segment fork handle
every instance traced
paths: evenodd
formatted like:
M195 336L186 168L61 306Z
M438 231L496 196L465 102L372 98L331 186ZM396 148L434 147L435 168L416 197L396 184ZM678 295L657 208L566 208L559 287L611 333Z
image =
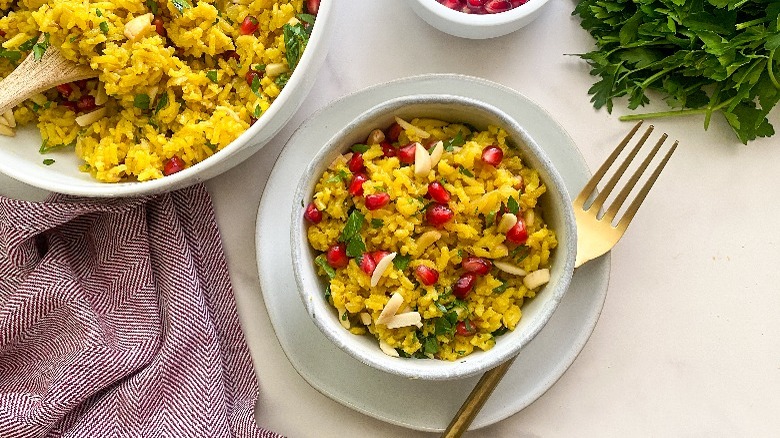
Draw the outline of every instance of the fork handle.
M442 438L455 438L459 437L466 431L491 395L496 387L513 363L515 358L514 357L484 373L442 435Z

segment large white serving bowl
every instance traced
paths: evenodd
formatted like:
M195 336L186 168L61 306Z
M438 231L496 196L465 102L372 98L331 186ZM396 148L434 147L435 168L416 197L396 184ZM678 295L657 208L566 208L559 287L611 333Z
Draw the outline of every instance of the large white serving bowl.
M530 0L525 4L501 13L479 15L465 13L451 9L441 4L436 0L408 0L409 5L423 20L441 31L455 36L472 39L484 39L502 36L518 30L527 25L537 18L549 0Z
M569 196L562 179L543 150L545 146L537 144L522 126L522 122L513 119L495 107L471 98L446 95L413 95L393 99L368 109L346 126L330 139L323 139L323 145L301 176L294 196L290 236L293 270L302 302L313 321L329 340L363 363L386 372L416 379L435 380L448 380L466 377L484 372L513 357L537 334L550 318L567 289L573 273L576 250L576 226ZM508 142L518 147L526 164L538 171L548 190L540 200L548 226L554 230L560 244L551 257L551 281L538 291L535 298L526 302L522 308L523 315L516 329L497 338L496 346L487 351L477 351L454 362L438 360L390 357L382 352L373 336L360 336L352 334L341 325L336 311L324 296L326 281L318 275L314 260L317 254L310 246L307 239L307 225L303 213L313 194L315 186L324 171L337 156L348 151L351 145L363 142L371 130L389 126L394 120L394 115L409 120L416 117L428 117L453 122L467 123L482 131L490 125L503 127L509 133Z
M264 114L239 137L222 150L205 160L174 174L159 179L142 182L102 183L78 169L81 162L72 150L39 154L41 138L35 125L19 129L15 137L0 136L0 172L29 185L53 192L92 197L120 197L146 195L170 191L204 181L230 169L244 160L260 149L289 122L311 89L326 58L335 19L333 0L323 0L319 8L311 37L299 63L286 86ZM48 165L43 163L44 159L54 159L55 163Z

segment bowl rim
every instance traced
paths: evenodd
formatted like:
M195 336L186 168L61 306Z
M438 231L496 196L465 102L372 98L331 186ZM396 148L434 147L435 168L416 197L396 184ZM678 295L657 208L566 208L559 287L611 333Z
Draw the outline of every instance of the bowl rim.
M464 26L468 26L486 28L504 25L531 15L544 6L550 0L530 0L526 3L517 7L504 12L492 14L469 14L457 11L449 8L440 3L436 0L411 0L416 2L430 13L454 23Z
M263 129L275 129L272 133L255 145L258 150L264 146L283 128L286 123L276 127L266 128L275 122L274 116L282 110L282 106L301 85L303 81L303 72L308 70L316 60L315 52L327 49L321 47L325 42L333 11L333 1L327 1L320 4L310 39L300 59L287 84L257 121L251 125L226 147L206 159L176 173L157 179L145 181L126 181L114 183L100 182L91 177L79 183L63 184L55 175L54 171L48 168L36 168L37 172L28 172L0 160L0 172L23 183L45 190L69 195L89 197L121 197L151 195L176 190L202 182L207 179L203 175L232 156L247 148Z
M408 378L431 380L448 380L464 378L484 372L513 357L540 331L551 317L568 289L573 275L576 252L576 225L569 195L562 178L544 151L519 123L494 106L472 98L446 94L420 94L397 97L369 108L325 142L306 167L296 186L291 214L290 244L293 269L298 293L307 313L321 332L332 342L355 359L371 367ZM552 196L558 198L558 202L553 202L558 208L564 230L559 230L559 234L565 233L567 239L557 248L564 255L558 258L561 267L552 288L543 289L550 295L536 318L521 332L517 332L511 347L494 348L486 352L477 351L461 360L454 361L410 359L399 358L405 362L389 362L398 358L377 355L380 359L362 354L356 343L349 342L350 336L357 336L344 329L332 316L334 307L326 303L325 309L315 303L314 296L321 293L318 287L316 291L307 291L304 269L309 269L316 283L320 281L313 261L305 254L309 249L308 239L304 237L308 227L303 220L303 213L306 204L305 200L311 198L307 186L316 184L318 168L337 150L347 150L345 143L353 129L372 119L390 114L406 106L419 103L426 104L455 103L472 107L499 118L511 137L518 134L529 150L523 150L523 155L532 154L543 168L540 175L548 186L554 188ZM435 368L419 364L442 364ZM324 319L320 317L321 313L328 313Z

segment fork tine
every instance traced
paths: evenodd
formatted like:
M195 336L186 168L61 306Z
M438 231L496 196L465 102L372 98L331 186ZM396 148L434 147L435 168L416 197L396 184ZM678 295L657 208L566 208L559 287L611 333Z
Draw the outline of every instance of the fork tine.
M656 155L667 138L668 136L665 132L658 141L651 151L636 170L620 192L604 215L603 220L610 223L615 217L633 188L634 188L642 175L649 166L652 160Z
M578 195L573 203L576 208L584 209L584 205L600 181L604 176L613 163L626 146L642 124L641 119L631 130L619 144L617 147L587 183Z
M595 207L595 211L598 212L602 207L607 198L624 174L628 167L645 143L655 126L650 125L640 139L603 188L593 202L589 209ZM614 163L614 159L610 158Z
M678 146L678 141L675 141L651 176L642 188L619 221L616 228L624 233L626 229L655 182L668 161Z

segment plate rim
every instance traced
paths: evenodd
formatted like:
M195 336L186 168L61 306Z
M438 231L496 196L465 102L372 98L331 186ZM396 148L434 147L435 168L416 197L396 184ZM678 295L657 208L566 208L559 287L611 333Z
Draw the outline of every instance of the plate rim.
M573 148L576 161L589 177L591 173L581 152L565 129L540 105L513 89L486 79L460 74L444 74L434 73L404 77L388 82L375 84L352 92L333 100L316 111L296 128L275 160L261 196L255 227L255 248L260 290L263 297L263 302L276 338L285 356L296 372L314 389L332 400L363 414L391 424L416 430L431 432L439 432L444 429L440 427L421 426L368 409L341 397L323 385L318 383L316 377L306 372L291 352L282 343L277 325L283 326L269 306L264 285L262 245L261 231L265 222L260 220L270 200L269 190L274 188L274 177L281 161L294 154L289 147L301 134L315 125L324 113L335 105L344 105L348 102L362 98L377 90L394 89L395 95L403 95L404 90L424 81L450 81L459 85L490 88L513 99L519 99L553 122ZM610 254L607 254L594 264L601 263L603 290L599 295L596 310L586 320L580 329L585 329L585 336L572 345L566 353L556 360L553 369L559 369L552 378L544 382L541 390L532 391L527 394L531 399L517 409L511 408L489 418L477 417L469 430L474 430L497 423L523 410L541 397L561 378L575 361L588 341L602 312L609 285L611 262ZM460 90L450 90L449 94L464 95L469 94ZM330 135L334 135L338 128L330 128ZM300 300L296 292L293 299ZM431 94L445 94L440 91ZM574 282L577 276L575 271Z

